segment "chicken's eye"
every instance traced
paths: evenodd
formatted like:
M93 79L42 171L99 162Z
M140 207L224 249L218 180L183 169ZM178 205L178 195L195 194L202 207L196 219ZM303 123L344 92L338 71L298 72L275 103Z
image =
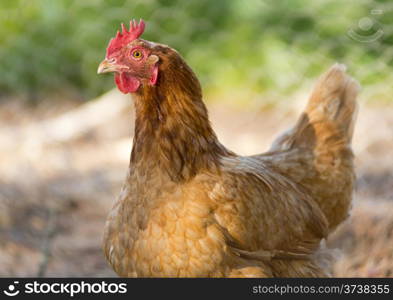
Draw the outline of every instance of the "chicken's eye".
M136 50L132 52L132 54L133 58L137 59L141 59L143 55L141 51L140 50Z

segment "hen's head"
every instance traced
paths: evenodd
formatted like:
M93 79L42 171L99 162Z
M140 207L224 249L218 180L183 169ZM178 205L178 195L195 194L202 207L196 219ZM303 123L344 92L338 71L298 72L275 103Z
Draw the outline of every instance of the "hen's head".
M159 57L153 53L154 44L138 38L142 35L146 24L141 19L138 24L134 19L130 23L129 31L122 23L122 31L117 33L115 37L110 41L106 51L106 57L103 62L99 65L98 74L110 72L115 72L115 81L120 91L124 93L132 93L137 91L142 84L156 85L158 74L158 65Z

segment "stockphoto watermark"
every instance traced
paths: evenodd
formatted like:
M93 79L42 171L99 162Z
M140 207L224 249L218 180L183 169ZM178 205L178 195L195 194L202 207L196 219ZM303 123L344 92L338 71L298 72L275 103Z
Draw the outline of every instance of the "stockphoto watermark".
M92 283L86 282L85 281L68 283L66 282L41 282L34 280L30 282L19 283L19 281L15 281L11 284L9 284L7 288L3 290L3 294L7 296L12 297L22 294L65 294L73 297L78 294L123 294L127 293L127 283L108 283L104 281Z
M365 43L370 43L375 41L381 38L384 34L383 27L378 21L378 16L383 15L383 10L379 9L371 10L369 16L366 16L360 19L359 20L356 25L351 27L347 32L348 36L354 40Z

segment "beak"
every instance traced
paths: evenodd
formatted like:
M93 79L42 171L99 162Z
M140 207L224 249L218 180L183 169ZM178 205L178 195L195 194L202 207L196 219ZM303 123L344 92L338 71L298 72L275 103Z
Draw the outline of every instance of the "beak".
M111 72L115 72L119 71L124 70L124 66L120 66L116 64L114 60L110 60L104 59L100 64L97 71L97 74L101 74Z

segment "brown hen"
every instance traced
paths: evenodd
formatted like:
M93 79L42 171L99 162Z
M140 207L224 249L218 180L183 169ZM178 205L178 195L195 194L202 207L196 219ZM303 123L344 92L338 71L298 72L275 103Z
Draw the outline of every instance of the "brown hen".
M237 155L221 145L210 125L198 79L179 53L167 46L146 41L139 38L145 28L142 20L139 24L131 22L129 31L125 28L109 43L106 58L99 67L98 73L115 72L116 84L123 93L133 93L136 115L134 140L129 171L120 196L114 205L107 220L104 237L104 250L108 261L119 276L142 277L311 277L329 275L323 264L325 256L321 241L348 216L354 179L353 156L350 145L355 117L357 83L346 74L344 65L336 64L317 82L304 113L300 117L296 125L277 139L268 153L246 157Z

